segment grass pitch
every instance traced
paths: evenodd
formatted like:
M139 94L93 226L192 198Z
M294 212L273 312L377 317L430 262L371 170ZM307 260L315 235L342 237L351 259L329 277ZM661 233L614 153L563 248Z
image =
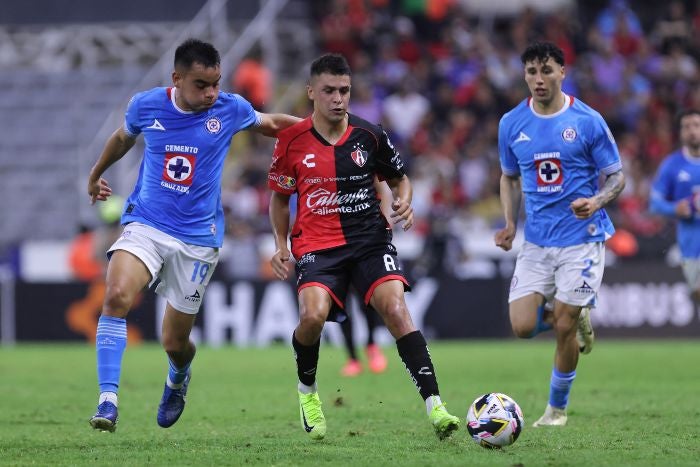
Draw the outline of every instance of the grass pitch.
M700 454L699 343L687 341L599 341L591 355L582 356L570 400L569 423L565 428L531 428L546 406L554 342L545 340L431 343L431 349L443 398L451 412L463 418L471 401L484 392L499 391L513 396L525 413L526 427L515 445L493 452L473 444L464 427L448 441L438 442L429 424L424 406L392 347L385 349L391 365L383 375L364 374L350 379L338 376L344 357L343 350L322 345L318 382L328 424L327 439L316 443L308 439L300 426L296 392L296 378L291 347L280 346L263 349L200 348L194 364L187 408L178 423L170 429L160 429L154 420L167 368L166 355L155 344L128 348L125 355L120 393L120 420L115 434L96 432L87 425L97 399L94 349L87 345L19 345L13 348L0 348L0 465L353 465L429 465L544 466L698 465Z

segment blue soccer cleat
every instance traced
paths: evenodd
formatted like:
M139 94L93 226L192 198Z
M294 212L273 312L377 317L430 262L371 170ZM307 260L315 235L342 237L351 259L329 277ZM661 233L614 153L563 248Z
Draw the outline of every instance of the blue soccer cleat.
M189 383L191 379L191 370L188 369L187 374L181 388L177 389L170 388L166 383L161 401L158 408L157 419L158 425L164 428L168 428L177 422L184 409L186 401L186 395Z
M116 426L118 419L118 410L116 405L109 401L105 401L98 405L96 414L89 420L90 425L95 429L103 431L113 432L116 430Z

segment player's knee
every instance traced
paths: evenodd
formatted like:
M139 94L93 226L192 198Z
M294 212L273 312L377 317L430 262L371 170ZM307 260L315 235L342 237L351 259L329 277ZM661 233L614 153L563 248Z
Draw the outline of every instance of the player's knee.
M131 306L131 303L133 296L126 288L118 284L109 284L106 289L105 294L103 313L110 315L122 317L126 315Z
M389 296L382 300L378 310L386 322L387 321L397 322L403 320L409 316L403 297L397 296Z
M161 338L161 343L164 350L168 353L180 353L185 351L189 345L189 336L180 336L175 333L164 332Z
M300 326L306 329L321 329L325 323L327 315L323 310L309 307L305 307L304 309L300 310Z
M577 325L577 319L573 318L573 316L566 315L555 318L553 325L554 332L559 336L569 334L575 334Z
M515 336L519 338L531 338L536 335L534 323L516 322L511 323L512 330Z

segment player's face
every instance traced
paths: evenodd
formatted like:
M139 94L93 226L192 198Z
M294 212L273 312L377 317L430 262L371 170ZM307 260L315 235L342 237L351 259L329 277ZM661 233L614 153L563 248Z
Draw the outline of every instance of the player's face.
M351 86L351 78L347 75L335 75L323 73L319 75L312 77L311 82L307 89L308 98L314 102L314 113L332 123L336 123L342 121L346 116L349 103Z
M561 94L561 90L562 82L565 76L564 68L551 58L548 58L543 61L537 60L530 61L525 63L525 80L532 96L535 102L544 106L548 105Z
M682 118L680 124L680 136L681 144L690 148L696 151L700 148L700 115L690 114Z
M219 87L221 75L219 66L213 67L206 67L199 63L195 62L190 69L176 69L173 73L173 82L178 91L176 95L176 101L178 106L184 110L197 112L205 110L213 106L218 97Z

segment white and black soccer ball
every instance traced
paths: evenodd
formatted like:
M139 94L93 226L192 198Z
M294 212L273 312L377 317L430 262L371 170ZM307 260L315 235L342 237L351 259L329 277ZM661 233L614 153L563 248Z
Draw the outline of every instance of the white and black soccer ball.
M524 419L522 411L516 402L510 397L501 393L488 393L479 397L470 405L467 415L467 428L470 435L475 442L485 448L496 449L513 444L519 436L524 426Z

